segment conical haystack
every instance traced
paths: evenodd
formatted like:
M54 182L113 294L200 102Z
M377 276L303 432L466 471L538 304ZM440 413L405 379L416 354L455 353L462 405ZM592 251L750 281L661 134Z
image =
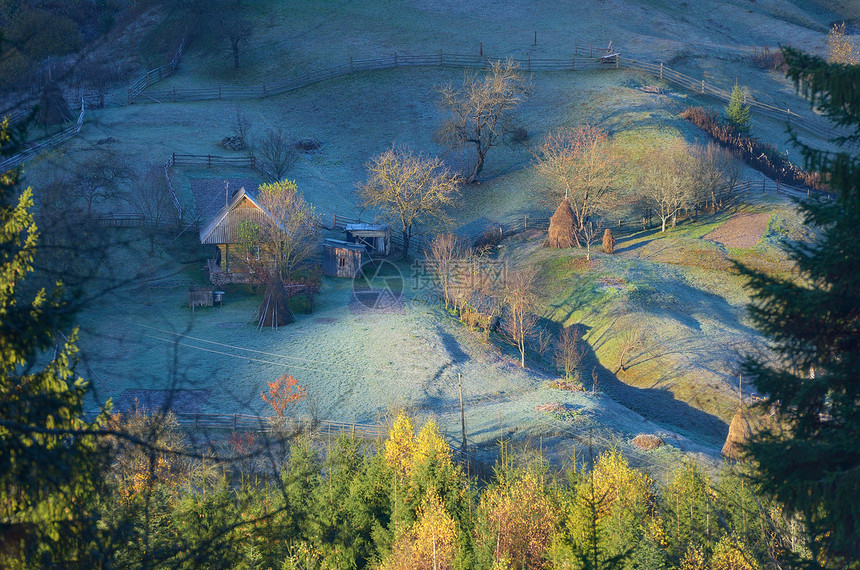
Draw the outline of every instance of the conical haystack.
M257 322L259 328L268 327L276 328L280 326L285 325L295 320L293 315L288 306L288 299L281 281L278 277L274 277L269 280L266 288L258 315Z
M560 204L551 218L548 233L548 237L544 245L550 248L569 248L573 247L575 243L574 234L574 214L567 197Z
M750 425L744 416L743 409L739 407L731 423L728 436L722 450L722 455L733 460L739 460L741 457L740 445L747 442L751 435Z
M73 115L71 110L63 95L62 91L56 83L50 82L43 87L38 106L38 111L36 119L39 125L51 125L62 124L72 120Z

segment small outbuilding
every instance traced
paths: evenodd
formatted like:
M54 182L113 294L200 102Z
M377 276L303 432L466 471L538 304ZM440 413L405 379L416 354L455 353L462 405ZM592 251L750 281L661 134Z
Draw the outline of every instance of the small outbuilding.
M328 238L323 242L324 254L324 275L335 277L355 278L360 272L364 254L366 250L366 245Z
M366 250L369 255L377 255L384 256L389 254L390 248L390 227L386 224L356 223L345 225L346 242L365 246Z

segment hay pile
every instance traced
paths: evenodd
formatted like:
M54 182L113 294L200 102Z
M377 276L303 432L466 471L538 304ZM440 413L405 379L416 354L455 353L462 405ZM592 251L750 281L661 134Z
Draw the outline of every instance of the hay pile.
M604 253L609 254L614 254L616 242L614 238L610 229L606 227L602 240L602 246Z
M661 437L651 434L641 434L632 439L632 444L641 449L651 451L665 445L664 441Z
M295 320L295 318L288 306L288 299L282 283L279 277L275 276L269 280L267 285L257 319L258 328L268 327L272 327L276 329L280 326L285 325Z
M730 425L729 433L722 449L722 455L727 458L738 461L741 457L740 445L744 443L749 439L751 432L749 423L745 417L742 408L739 407Z
M574 246L575 242L574 233L575 217L567 197L560 204L551 218L548 233L548 237L544 245L545 247L554 248L570 248Z
M56 83L50 82L45 85L40 97L36 119L39 125L53 125L62 124L72 120L73 115L68 103L67 103L59 86Z

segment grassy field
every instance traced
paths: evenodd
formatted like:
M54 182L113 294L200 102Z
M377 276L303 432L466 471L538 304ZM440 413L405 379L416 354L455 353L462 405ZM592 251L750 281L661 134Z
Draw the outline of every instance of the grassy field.
M299 412L336 420L371 422L402 406L437 418L452 436L459 431L458 373L462 375L468 434L478 444L492 444L498 437L540 438L560 462L591 432L601 446L616 443L635 456L628 442L638 433L661 433L671 448L640 458L653 466L676 458L674 449L715 461L737 403L738 354L764 345L745 317L746 293L730 262L736 260L777 273L790 272L780 240L809 238L791 204L781 197L751 193L719 213L685 222L663 235L654 230L621 232L615 257L598 254L587 264L581 251L545 251L540 232L526 232L504 240L498 257L512 264L537 263L543 290L540 316L557 325L578 324L586 330L585 377L597 380L597 394L565 392L548 387L557 374L550 363L531 359L529 370L520 369L510 346L481 340L435 305L422 302L422 291L408 290L402 308L370 313L354 301L351 282L325 279L314 312L279 330L259 331L251 324L260 298L241 288L228 289L223 307L189 311L186 286L206 280L201 268L213 252L198 245L194 230L163 238L153 258L131 230L116 230L137 244L107 252L106 263L119 268L129 283L89 305L80 315L82 356L95 389L92 407L109 398L127 407L139 390L181 390L175 405L191 412L262 412L265 382L288 372L308 386L310 397ZM225 59L190 48L177 74L158 88L253 83L288 75L307 66L322 68L356 58L402 53L476 52L480 41L486 54L562 57L571 52L574 40L610 41L624 54L665 62L682 72L731 85L735 78L775 104L807 109L784 78L756 69L750 58L756 48L784 42L822 53L827 26L840 15L810 1L724 2L607 1L586 5L538 1L502 11L489 1L416 0L394 8L380 1L333 1L255 3L256 30L239 71ZM117 140L108 146L141 173L164 162L172 152L227 155L216 143L229 133L237 108L251 120L254 135L279 126L292 138L318 138L323 147L305 155L289 174L321 214L364 215L354 195L368 160L395 142L444 157L455 169L467 166L468 156L447 152L433 140L442 116L436 104L435 86L463 78L458 69L412 68L357 74L266 99L150 104L90 111L82 133L49 159L29 164L27 175L37 186L58 163L67 169L105 138ZM533 74L534 94L517 113L530 134L528 144L492 150L480 184L467 187L455 214L454 230L472 237L487 227L551 213L539 201L528 147L554 128L591 122L610 131L617 155L630 163L646 159L653 148L678 138L701 143L706 135L676 116L688 104L716 104L665 84L661 95L641 88L660 83L652 77L618 70ZM206 209L195 201L194 188L206 183L217 189L223 180L259 182L259 174L243 169L176 168L170 173L181 200L192 211ZM749 228L754 245L738 247L708 238L735 215L754 215L765 226ZM756 118L752 133L796 157L779 122ZM626 371L617 371L619 342L629 330L640 330L643 339ZM554 415L534 410L549 401L566 405L569 413ZM635 171L621 178L622 191L635 191ZM129 211L128 203L120 200L105 206L112 211ZM748 170L743 177L760 181L760 175ZM407 278L413 269L399 265Z

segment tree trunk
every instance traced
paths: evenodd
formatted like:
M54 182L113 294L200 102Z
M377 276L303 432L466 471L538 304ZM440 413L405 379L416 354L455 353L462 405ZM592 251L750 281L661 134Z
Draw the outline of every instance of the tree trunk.
M403 254L402 258L404 261L408 261L408 254L410 239L411 238L409 229L402 229L403 247Z
M521 368L525 368L525 342L524 335L522 335L519 343L519 347L521 354Z
M477 155L477 161L475 165L471 174L467 180L468 184L474 183L477 179L478 174L482 171L486 153L486 150L482 152L480 145L476 145Z
M667 218L663 217L661 217L662 226L661 229L661 233L665 233L666 228L666 224Z

